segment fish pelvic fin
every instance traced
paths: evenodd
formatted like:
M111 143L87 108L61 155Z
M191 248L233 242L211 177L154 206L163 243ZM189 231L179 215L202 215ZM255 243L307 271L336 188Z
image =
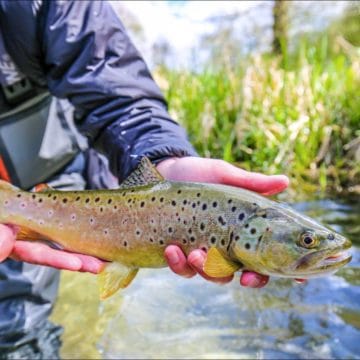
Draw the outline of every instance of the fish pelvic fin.
M234 262L225 258L221 252L215 247L211 247L208 252L203 268L203 270L207 275L211 277L218 278L226 277L231 275L242 267L242 265Z
M55 190L47 184L45 183L41 183L34 186L34 192L45 192Z
M121 288L124 288L128 286L137 274L138 270L137 268L132 268L120 263L113 262L106 265L104 269L99 275L99 283L100 299L103 300L109 297Z
M119 188L122 189L134 187L138 186L142 186L159 183L165 181L164 177L159 173L155 167L147 157L143 157L140 163L136 169L121 183Z

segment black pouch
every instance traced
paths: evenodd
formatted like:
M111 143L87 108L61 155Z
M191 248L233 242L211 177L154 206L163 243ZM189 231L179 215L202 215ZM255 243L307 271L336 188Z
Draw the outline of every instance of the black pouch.
M62 101L54 99L48 92L44 92L16 107L12 110L0 115L0 152L2 160L12 183L24 189L28 189L35 185L44 181L64 167L79 151L79 147L74 138L70 135L71 131L63 126L59 117L56 101Z

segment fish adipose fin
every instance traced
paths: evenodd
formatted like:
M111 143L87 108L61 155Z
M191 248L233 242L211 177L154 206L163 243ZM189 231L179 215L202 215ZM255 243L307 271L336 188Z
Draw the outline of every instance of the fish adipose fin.
M103 300L109 297L121 288L124 288L128 286L137 274L138 270L137 268L131 268L127 266L120 263L113 262L106 265L103 271L99 275L100 298Z
M219 250L215 247L211 247L208 252L204 265L203 270L208 276L217 278L230 276L231 275L242 267L242 265L234 262L225 258Z
M139 165L120 185L120 189L130 188L132 187L141 186L159 183L165 181L165 180L155 167L147 157L143 157Z

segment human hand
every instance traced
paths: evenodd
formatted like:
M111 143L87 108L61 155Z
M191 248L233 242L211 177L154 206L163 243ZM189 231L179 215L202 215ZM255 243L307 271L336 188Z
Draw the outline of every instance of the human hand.
M173 158L165 160L157 165L158 171L166 178L170 180L183 181L190 181L216 183L240 187L257 192L263 195L272 195L282 191L288 186L289 182L288 178L283 175L277 175L269 176L258 173L249 172L236 167L222 160L193 157L186 157L182 158ZM172 271L179 275L189 278L199 274L206 279L219 283L226 283L232 280L233 276L222 278L211 278L203 272L203 267L206 257L206 253L202 250L198 249L191 252L187 258L179 247L174 245L170 245L165 250L165 254L168 264ZM241 285L255 288L264 287L267 283L270 277L253 272L247 271L243 271L240 280Z
M28 262L34 264L50 266L54 268L83 272L98 273L104 268L104 262L96 258L90 256L53 249L42 243L16 240L16 235L18 231L16 227L0 224L0 262L1 262L8 258L16 260Z

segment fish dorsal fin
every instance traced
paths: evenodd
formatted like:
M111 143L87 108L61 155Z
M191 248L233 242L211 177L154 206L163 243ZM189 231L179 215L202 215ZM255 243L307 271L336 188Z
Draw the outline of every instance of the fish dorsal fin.
M203 270L208 276L217 278L229 276L231 275L242 267L242 265L234 262L225 258L219 250L215 247L211 247L208 252L204 265Z
M137 268L131 268L127 266L120 263L113 262L106 265L103 271L99 275L100 298L103 300L114 294L118 290L121 288L124 288L128 286L137 274L138 270Z
M127 188L145 185L155 184L161 182L165 180L161 174L157 170L155 167L147 157L143 157L140 163L136 169L120 184L120 188Z

